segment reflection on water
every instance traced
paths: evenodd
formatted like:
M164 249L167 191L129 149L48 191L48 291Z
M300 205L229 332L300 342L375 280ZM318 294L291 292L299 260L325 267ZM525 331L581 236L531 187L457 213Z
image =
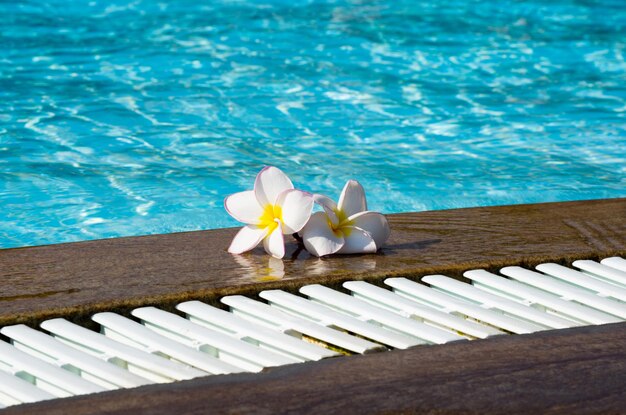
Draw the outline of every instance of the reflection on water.
M288 243L286 247L286 255L284 260L278 259L265 254L262 249L258 248L251 252L240 255L231 255L239 266L238 271L242 277L256 282L271 281L295 277L327 275L332 272L364 272L376 270L378 262L383 261L384 257L382 253L362 255L339 255L323 258L318 258L311 255L300 246L294 243Z
M239 263L244 274L257 281L269 281L282 279L285 275L284 268L284 262L280 259L269 256L262 257L247 255L234 255L234 259Z

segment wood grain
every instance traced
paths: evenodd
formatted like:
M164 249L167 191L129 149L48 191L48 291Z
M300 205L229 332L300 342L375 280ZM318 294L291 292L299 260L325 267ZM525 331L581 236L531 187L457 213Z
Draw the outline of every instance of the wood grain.
M224 251L237 229L229 229L104 240L26 248L0 250L0 326L22 322L35 326L46 317L62 316L84 324L95 311L113 310L126 314L131 307L152 304L167 308L182 300L197 299L214 302L223 295L237 293L253 295L261 289L276 288L291 290L311 282L335 286L348 279L363 279L378 283L387 276L404 276L415 279L430 273L442 273L458 278L469 268L495 269L512 264L531 266L547 260L567 264L576 259L626 255L626 198L590 201L493 207L388 215L393 232L387 246L377 255L311 258L292 241L284 261L271 260L259 250L236 257ZM237 413L527 413L626 413L626 323L537 333L524 336L501 336L493 339L342 358L272 369L266 373L207 377L195 380L24 405L7 409L6 414Z
M389 215L392 234L387 246L377 255L337 256L321 259L311 257L293 241L288 244L286 260L273 260L259 248L252 253L236 256L225 251L237 229L228 229L113 239L34 247L0 250L0 326L18 323L35 325L43 319L61 315L77 321L85 321L91 313L103 310L125 311L133 307L152 304L166 307L184 300L199 299L211 302L223 295L237 293L252 293L271 288L293 289L308 283L325 283L333 286L349 279L365 279L376 282L388 276L416 277L430 273L445 273L457 277L467 268L491 268L514 264L533 264L547 260L567 261L578 258L592 258L626 253L626 199L605 200L476 208Z

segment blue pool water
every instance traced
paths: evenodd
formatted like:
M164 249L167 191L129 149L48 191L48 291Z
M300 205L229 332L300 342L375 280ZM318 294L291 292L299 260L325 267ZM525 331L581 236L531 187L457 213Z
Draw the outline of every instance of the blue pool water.
M276 165L289 174L298 187L336 197L347 178L362 181L372 208L386 213L471 206L626 196L626 9L621 1L499 1L469 0L320 1L36 0L0 3L0 248L108 237L202 229L237 225L222 209L224 196L251 187L255 173L265 164Z

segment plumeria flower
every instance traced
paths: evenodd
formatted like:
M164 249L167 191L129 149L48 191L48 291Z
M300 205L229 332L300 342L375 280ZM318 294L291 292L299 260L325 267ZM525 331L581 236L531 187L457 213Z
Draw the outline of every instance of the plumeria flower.
M255 179L254 190L236 193L227 197L224 203L229 214L237 220L246 224L236 235L228 249L230 253L239 254L253 249L262 241L266 252L278 259L283 258L285 252L284 239L283 235L296 233L301 230L310 218L314 202L311 194L295 189L290 179L278 168L269 166L262 169Z
M337 203L324 195L314 195L315 202L322 206L325 211L314 213L300 233L307 250L317 257L331 254L370 253L376 252L390 236L390 228L384 215L367 210L367 206L364 189L356 180L350 180L346 184Z

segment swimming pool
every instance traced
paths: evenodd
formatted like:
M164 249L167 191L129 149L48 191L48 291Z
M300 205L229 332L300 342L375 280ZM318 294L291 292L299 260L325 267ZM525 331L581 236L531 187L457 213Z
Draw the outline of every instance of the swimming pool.
M44 2L0 2L0 248L109 237L236 226L221 206L224 196L250 187L255 174L267 163L282 168L299 188L325 193L335 199L347 179L358 179L367 190L370 207L385 213L472 206L626 196L626 41L626 12L621 1L584 2L496 1L264 1L108 1L48 0Z

